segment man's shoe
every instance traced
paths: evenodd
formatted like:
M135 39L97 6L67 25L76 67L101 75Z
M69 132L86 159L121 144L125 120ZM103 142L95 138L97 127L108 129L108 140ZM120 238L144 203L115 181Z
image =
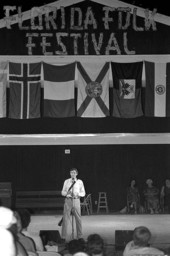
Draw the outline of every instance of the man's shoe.
M58 226L62 226L63 218L60 218L62 219L58 222Z

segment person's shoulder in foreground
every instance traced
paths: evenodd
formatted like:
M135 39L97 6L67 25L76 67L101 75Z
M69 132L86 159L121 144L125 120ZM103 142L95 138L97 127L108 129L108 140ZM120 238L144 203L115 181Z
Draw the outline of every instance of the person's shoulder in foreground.
M151 234L150 230L147 227L141 226L134 228L133 236L133 240L128 243L125 248L123 254L123 256L149 255L160 255L160 256L164 255L164 252L156 248L149 246L149 242L151 238Z

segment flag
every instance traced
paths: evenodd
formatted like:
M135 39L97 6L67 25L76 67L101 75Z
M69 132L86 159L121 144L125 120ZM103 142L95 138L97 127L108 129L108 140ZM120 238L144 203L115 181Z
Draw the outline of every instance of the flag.
M75 98L74 94L75 72L75 63L76 62L65 65L53 65L45 63L43 63L44 75L44 116L49 117L70 117L75 116Z
M35 118L39 118L40 116L40 107L41 81L40 83L41 77L40 75L41 71L41 63L14 63L10 62L9 65L9 118L22 119Z
M161 63L145 62L146 81L145 98L145 114L146 116L150 116L161 117L170 116L170 63Z
M0 62L0 118L6 117L6 98L7 82L7 72L8 62L4 61L5 62Z
M112 68L113 86L113 116L115 117L128 118L133 118L138 117L143 115L141 100L142 75L143 63L144 62L126 63L116 63L112 62L111 64Z
M83 65L79 62L77 63L78 73L78 88L77 111L77 116L82 117L104 117L109 116L109 64L108 62L104 64L102 63L83 63Z

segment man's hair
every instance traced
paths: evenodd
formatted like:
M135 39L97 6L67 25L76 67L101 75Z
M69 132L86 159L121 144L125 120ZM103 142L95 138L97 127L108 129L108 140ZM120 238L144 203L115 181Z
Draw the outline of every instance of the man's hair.
M70 241L69 240L68 246L68 250L70 254L74 254L78 252L82 252L85 251L85 241L81 239L74 239Z
M29 225L31 221L31 216L30 212L26 209L18 209L18 213L21 219L22 227L23 228L27 228Z
M77 168L72 168L71 167L70 172L75 171L76 171L77 175L78 173L78 172Z
M150 244L148 244L151 237L151 233L149 229L147 227L143 226L138 226L140 227L135 228L133 234L133 238L134 244L142 247L144 246L148 246Z
M87 241L87 251L89 255L93 255L100 254L103 252L104 248L104 242L102 237L98 234L92 234L88 236Z

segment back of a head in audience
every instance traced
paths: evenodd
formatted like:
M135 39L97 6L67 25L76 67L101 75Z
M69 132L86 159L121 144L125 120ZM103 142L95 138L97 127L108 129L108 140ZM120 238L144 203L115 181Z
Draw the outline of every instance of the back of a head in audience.
M18 212L21 219L22 227L23 229L27 229L27 228L29 225L31 221L31 217L30 212L26 209L18 209L17 212Z
M17 221L12 210L8 208L1 206L0 209L0 227L2 228L9 229L7 228L11 227L11 225L17 222Z
M75 239L71 240L68 244L68 250L70 254L74 254L78 252L83 252L85 249L85 241L82 239Z
M133 240L127 243L123 252L123 256L145 256L163 256L164 254L165 253L157 248L150 246L149 244L151 237L151 233L149 229L147 227L143 226L139 226L134 229L133 236Z
M13 211L8 208L1 206L0 209L0 255L5 256L16 256L16 249L14 237L8 229L15 223L16 223L16 220L14 216Z
M102 237L98 234L92 234L88 236L87 241L87 253L90 255L100 255L104 253L104 242Z
M74 256L88 256L88 254L84 252L78 252L74 254L72 255Z
M133 238L134 244L138 246L145 247L145 246L149 246L149 242L151 238L151 234L150 230L146 227L142 226L140 226L134 229Z

